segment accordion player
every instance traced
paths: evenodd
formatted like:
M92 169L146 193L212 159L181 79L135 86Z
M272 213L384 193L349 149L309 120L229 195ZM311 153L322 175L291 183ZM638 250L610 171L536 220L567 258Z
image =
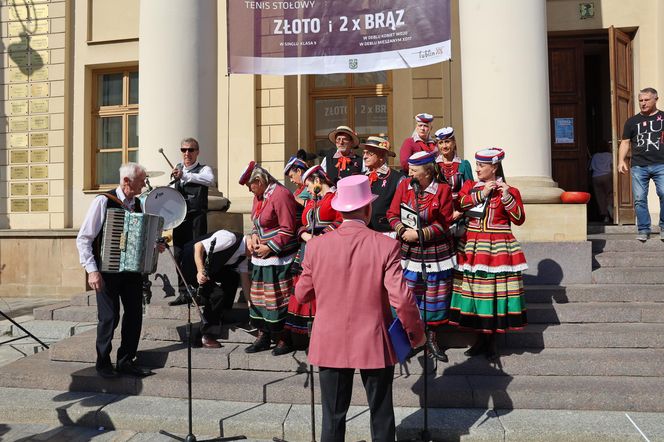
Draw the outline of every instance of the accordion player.
M100 253L100 271L109 273L126 272L133 272L150 274L156 271L159 252L157 242L161 235L164 223L164 217L143 213L134 213L119 209L108 209L106 218L104 222Z

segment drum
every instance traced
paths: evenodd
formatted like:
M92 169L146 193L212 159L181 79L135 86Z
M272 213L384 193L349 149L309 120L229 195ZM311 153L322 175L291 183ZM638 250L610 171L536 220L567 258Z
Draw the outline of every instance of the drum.
M180 225L186 217L187 209L185 200L181 193L170 187L156 187L150 191L142 193L139 197L143 212L149 214L162 216L164 219L164 224L163 229L166 230L172 229Z

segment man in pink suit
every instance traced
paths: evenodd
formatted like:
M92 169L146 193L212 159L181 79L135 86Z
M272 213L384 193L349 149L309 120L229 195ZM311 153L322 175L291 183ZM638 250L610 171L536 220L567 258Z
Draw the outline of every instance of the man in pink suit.
M344 221L338 229L309 241L302 266L303 271L294 291L298 302L303 303L316 299L317 307L308 354L309 363L318 366L323 409L322 442L344 441L347 412L351 398L354 370L359 368L366 393L371 415L372 441L395 441L395 422L392 398L392 382L397 359L387 330L392 320L390 306L394 307L414 348L425 344L424 327L417 307L402 277L399 243L383 234L370 230L366 225L371 216L371 203L377 196L371 194L369 179L364 175L355 175L339 180L337 193L332 201L332 207L343 214Z

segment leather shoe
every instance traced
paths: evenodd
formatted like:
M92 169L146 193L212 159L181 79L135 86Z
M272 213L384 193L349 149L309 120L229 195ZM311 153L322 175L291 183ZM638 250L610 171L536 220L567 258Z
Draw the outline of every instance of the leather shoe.
M279 356L287 354L292 352L293 350L288 343L284 340L279 340L277 344L271 353L274 356Z
M119 375L113 368L112 366L104 366L106 367L96 368L97 373L103 378L108 379L110 379L117 378Z
M221 344L210 336L208 335L203 335L201 341L203 347L206 348L221 348Z
M138 367L132 362L125 362L117 364L116 368L118 372L123 374L127 374L139 377L145 377L154 374L150 369L142 368Z
M177 298L172 301L171 301L167 304L170 306L175 306L184 305L188 303L186 297L182 295L179 295Z
M245 353L254 353L270 349L271 340L270 335L267 333L260 331L258 336L256 340L249 346L244 349Z
M426 344L429 351L433 357L439 361L444 362L448 362L448 358L444 351L439 348L437 341L437 335L435 330L430 330L427 337Z

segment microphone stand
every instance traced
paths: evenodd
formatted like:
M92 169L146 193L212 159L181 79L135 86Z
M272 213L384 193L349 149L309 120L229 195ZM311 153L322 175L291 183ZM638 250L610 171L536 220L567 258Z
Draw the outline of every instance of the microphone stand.
M313 365L309 362L310 392L311 414L311 426L312 442L316 442L315 423L315 407L314 384L314 374ZM319 194L321 189L320 186L314 186L314 193L312 215L311 235L313 240L315 234L316 218L316 211ZM309 303L309 318L308 331L309 339L311 339L311 335L313 323L312 310L312 300Z
M424 408L423 406L423 429L421 433L421 439L426 442L430 441L428 426L428 361L429 353L428 346L425 342L424 348L423 369L424 378L423 387L424 390L423 395ZM422 194L422 190L421 186L417 180L413 177L412 182L415 195L415 202L417 218L417 225L418 241L422 255L424 251L424 237L421 218L420 217L420 205L419 198ZM424 283L425 290L422 296L423 306L423 315L425 326L425 336L428 340L429 331L427 303L426 297L428 276L427 274L426 264L422 258L421 269L422 279Z
M7 315L0 309L0 314L14 325L33 339L46 349L49 349L49 346L47 345L38 338ZM0 345L18 340L23 338L27 336L19 336L0 343Z
M196 442L197 440L193 432L192 409L192 335L191 306L193 302L199 314L202 323L207 325L207 321L203 315L200 307L197 303L192 292L191 286L187 282L170 248L163 238L159 241L165 245L167 250L173 261L177 272L184 282L187 293L187 369L188 395L188 434L184 438L176 436L161 429L158 433L166 435L176 440L184 442ZM246 439L245 435L238 435L240 436L224 437L210 439L199 442L228 441ZM210 257L214 247L214 239L206 258L206 267L209 266Z

